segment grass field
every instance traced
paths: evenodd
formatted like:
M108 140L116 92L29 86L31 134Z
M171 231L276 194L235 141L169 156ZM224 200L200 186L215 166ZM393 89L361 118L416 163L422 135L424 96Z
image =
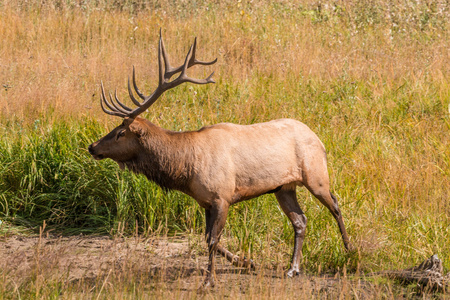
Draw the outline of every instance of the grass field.
M133 235L137 232L144 236L186 234L193 237L203 233L205 215L194 200L178 192L164 192L142 177L121 171L113 161L93 161L86 147L120 123L120 119L103 113L99 104L99 83L102 80L108 90L116 88L120 99L128 101L126 83L135 65L139 88L149 94L157 86L157 41L160 27L172 62L181 63L195 35L198 37L198 58L208 60L218 57L218 62L210 67L195 68L190 74L200 78L215 70L216 85L197 86L186 84L169 91L143 116L160 126L171 130L193 130L221 121L248 124L286 117L304 122L317 133L327 148L332 190L337 195L352 243L358 251L345 253L336 224L327 210L304 189L298 189L298 198L309 220L302 264L308 274L356 274L387 269L403 269L436 254L444 261L444 267L450 269L450 4L445 1L89 1L58 0L46 1L5 0L0 3L0 233L5 236L36 233L45 221L47 233L64 235L83 234ZM230 209L224 240L229 249L253 258L269 268L287 267L293 242L293 231L272 194L242 203ZM64 286L64 283L53 281L45 285L37 284L39 275L12 289L34 298L56 297L49 292L53 286ZM133 290L133 277L126 277L122 292L126 297L143 297L149 293L144 283ZM17 298L11 290L13 275L1 277L0 298ZM377 283L376 290L385 298L395 297L391 282ZM342 297L354 297L352 289L342 292ZM76 288L66 298L77 298ZM98 286L93 295L102 296Z

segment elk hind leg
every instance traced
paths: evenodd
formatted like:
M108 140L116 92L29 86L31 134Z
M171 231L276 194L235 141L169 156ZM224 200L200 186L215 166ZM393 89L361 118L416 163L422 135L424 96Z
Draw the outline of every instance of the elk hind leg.
M338 203L337 198L331 193L329 189L329 185L319 184L312 184L309 182L304 184L312 194L326 207L327 207L330 212L337 222L341 234L345 249L350 250L349 236L348 235L344 224L343 219Z
M253 260L245 258L246 257L242 258L234 254L221 245L218 245L217 250L217 252L227 259L233 265L237 267L241 267L251 269L256 269L256 265Z
M290 269L288 270L287 275L288 277L292 277L299 274L300 270L300 261L302 254L302 247L306 231L307 218L301 209L297 201L295 185L291 186L285 186L279 191L275 193L275 195L278 201L280 206L291 222L294 229L295 235L294 247Z

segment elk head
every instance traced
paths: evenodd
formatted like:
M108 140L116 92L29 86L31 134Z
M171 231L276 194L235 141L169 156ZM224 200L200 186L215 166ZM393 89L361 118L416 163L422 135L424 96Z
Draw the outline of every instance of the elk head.
M159 70L159 83L156 89L148 97L141 93L137 86L135 78L135 70L133 65L132 82L135 93L142 99L142 102L138 101L135 97L130 84L130 78L128 78L128 90L130 98L137 107L133 109L124 104L117 98L117 89L113 97L109 92L109 102L106 96L102 82L101 85L101 92L100 103L103 110L107 114L120 117L124 119L122 124L114 129L108 134L96 142L90 145L88 149L90 154L96 159L99 160L106 158L110 158L119 163L119 167L123 168L123 162L130 160L139 154L142 150L141 137L148 125L146 121L136 117L151 106L164 92L185 82L190 82L196 84L203 84L214 83L212 77L214 72L209 75L206 79L197 79L188 77L186 73L187 69L195 65L210 65L215 63L218 59L208 62L197 60L195 56L196 52L196 39L190 48L183 64L178 67L171 67L165 48L161 32L160 33L158 56ZM172 76L179 73L178 77L171 81Z

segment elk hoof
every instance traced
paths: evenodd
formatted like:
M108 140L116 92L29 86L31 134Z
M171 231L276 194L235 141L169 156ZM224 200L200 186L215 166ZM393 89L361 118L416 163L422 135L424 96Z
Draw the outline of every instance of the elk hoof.
M254 261L251 259L247 259L245 257L241 264L242 267L252 270L256 270L256 265Z
M345 249L347 253L357 252L355 251L357 251L357 247L356 247L352 244L351 243L347 243L346 245L345 243Z
M247 267L251 269L252 270L256 270L256 264L253 260L249 259L247 265Z
M213 279L206 277L202 285L198 288L198 292L202 292L214 287L215 285L215 284Z
M292 278L300 274L300 271L297 269L291 269L293 268L289 269L287 273L286 272L286 276L289 278Z
M242 258L235 256L232 261L232 265L242 268L246 268L250 270L256 270L256 265L254 261L252 259Z

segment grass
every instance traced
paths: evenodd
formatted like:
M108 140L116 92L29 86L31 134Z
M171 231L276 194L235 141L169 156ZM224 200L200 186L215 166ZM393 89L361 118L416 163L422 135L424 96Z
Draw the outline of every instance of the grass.
M144 117L158 125L173 130L194 130L206 125L222 122L247 124L285 117L301 120L317 133L327 148L332 190L338 197L352 242L358 249L357 254L345 254L336 226L329 213L304 190L299 189L298 196L309 220L304 248L304 267L310 272L343 270L360 271L406 268L437 252L449 270L450 188L448 181L450 170L450 111L449 33L450 8L445 2L375 1L306 1L300 4L283 1L220 1L167 2L113 1L82 2L72 1L31 1L7 0L0 3L0 115L0 219L11 228L37 230L44 220L53 230L67 234L129 232L203 232L203 212L193 200L177 192L165 193L142 177L120 171L112 161L93 161L86 150L88 145L119 124L120 120L103 114L99 105L99 81L103 81L107 90L117 88L120 99L127 99L126 80L135 64L140 88L148 93L157 83L156 52L158 29L162 27L167 48L174 63L180 63L194 37L198 37L198 57L207 60L219 57L214 67L194 69L191 76L205 77L214 69L216 85L201 86L183 85L165 94ZM291 225L278 207L273 196L264 196L232 207L224 236L229 248L256 258L268 247L284 256L271 262L275 265L287 265L293 241Z

